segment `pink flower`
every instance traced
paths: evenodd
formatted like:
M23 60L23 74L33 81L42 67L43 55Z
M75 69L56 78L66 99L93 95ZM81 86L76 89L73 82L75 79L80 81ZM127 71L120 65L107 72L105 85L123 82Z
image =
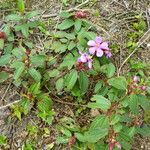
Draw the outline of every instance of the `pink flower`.
M140 77L138 76L134 76L133 79L134 82L136 83L140 82Z
M112 56L112 52L111 54L110 50L105 50L104 52L106 56L106 57L110 58Z
M92 61L93 61L91 57L91 56L86 53L78 52L82 55L78 58L78 62L87 63L88 63L88 68L91 69L92 67Z
M147 86L142 86L139 88L143 91L145 91L147 88Z
M90 54L95 55L95 53L97 57L101 57L105 54L107 57L111 57L112 55L108 46L108 42L103 42L102 38L100 37L96 37L96 39L95 40L91 40L87 42L88 46L90 46L89 51Z
M121 149L122 147L120 143L118 142L116 142L115 145L118 149Z

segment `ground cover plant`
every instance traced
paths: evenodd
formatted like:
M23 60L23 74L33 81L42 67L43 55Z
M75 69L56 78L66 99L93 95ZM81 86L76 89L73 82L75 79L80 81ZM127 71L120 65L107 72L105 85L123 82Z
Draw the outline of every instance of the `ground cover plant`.
M6 21L0 32L0 84L11 83L16 87L20 99L0 108L0 110L4 109L10 106L11 116L4 121L9 122L14 118L21 123L27 115L34 115L37 120L29 122L26 126L25 139L20 147L25 150L46 149L61 149L102 150L117 150L121 149L130 150L134 142L134 137L138 135L145 136L150 136L149 118L150 112L149 110L150 106L150 82L149 77L146 77L144 69L148 68L148 64L131 59L128 56L119 68L116 65L113 58L118 57L117 53L119 48L118 44L107 39L97 32L97 26L90 21L90 12L86 10L61 10L57 15L56 22L44 22L41 20L42 14L37 11L26 11L25 6L25 1L19 0L13 3L16 9L4 17ZM127 35L128 38L126 46L131 54L142 48L138 39L143 36L148 29L147 24L142 15L136 15L136 22L132 23L131 27L134 32L128 32ZM14 149L10 146L9 137L1 133L0 138L0 145L2 149ZM121 74L121 70L123 66L128 60L131 70L126 74ZM61 114L59 109L65 109L66 105L70 105L67 109L67 114ZM69 0L60 2L66 7L69 5ZM49 30L50 23L55 27ZM86 1L82 3L78 2L79 5L90 2ZM79 119L86 119L81 124ZM46 139L39 143L38 139ZM40 46L35 45L38 41Z

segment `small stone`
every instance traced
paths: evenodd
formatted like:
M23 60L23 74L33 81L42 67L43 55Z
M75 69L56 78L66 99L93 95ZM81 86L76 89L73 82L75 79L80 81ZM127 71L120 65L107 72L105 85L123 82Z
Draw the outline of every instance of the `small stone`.
M142 144L141 146L142 150L144 147Z

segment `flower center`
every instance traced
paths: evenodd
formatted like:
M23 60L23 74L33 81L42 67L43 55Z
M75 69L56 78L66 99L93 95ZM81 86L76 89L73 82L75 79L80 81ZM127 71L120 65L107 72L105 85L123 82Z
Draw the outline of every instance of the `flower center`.
M96 43L96 44L97 49L100 45L99 43Z

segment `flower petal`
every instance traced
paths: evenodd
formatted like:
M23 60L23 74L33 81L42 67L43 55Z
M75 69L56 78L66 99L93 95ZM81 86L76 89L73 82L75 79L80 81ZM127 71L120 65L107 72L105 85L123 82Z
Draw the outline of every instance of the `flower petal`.
M92 69L92 62L91 58L88 62L88 65L89 69Z
M81 60L82 59L78 58L77 62L81 62Z
M80 50L79 53L81 56L83 54Z
M91 41L88 41L87 45L88 43L88 46L95 46L96 44L97 43L93 40L89 40Z
M108 58L112 57L112 54L109 50L106 54L106 55Z
M108 43L109 42L103 42L100 46L101 49L105 50L109 50Z
M87 58L83 53L80 58L81 62L87 62Z
M96 43L102 43L102 37L98 36L100 37L96 37L96 41L95 39Z
M100 48L98 51L97 49L97 54L96 52L97 57L102 57L104 53Z
M96 47L91 47L90 49L89 47L89 52L90 54L94 55L96 51Z

